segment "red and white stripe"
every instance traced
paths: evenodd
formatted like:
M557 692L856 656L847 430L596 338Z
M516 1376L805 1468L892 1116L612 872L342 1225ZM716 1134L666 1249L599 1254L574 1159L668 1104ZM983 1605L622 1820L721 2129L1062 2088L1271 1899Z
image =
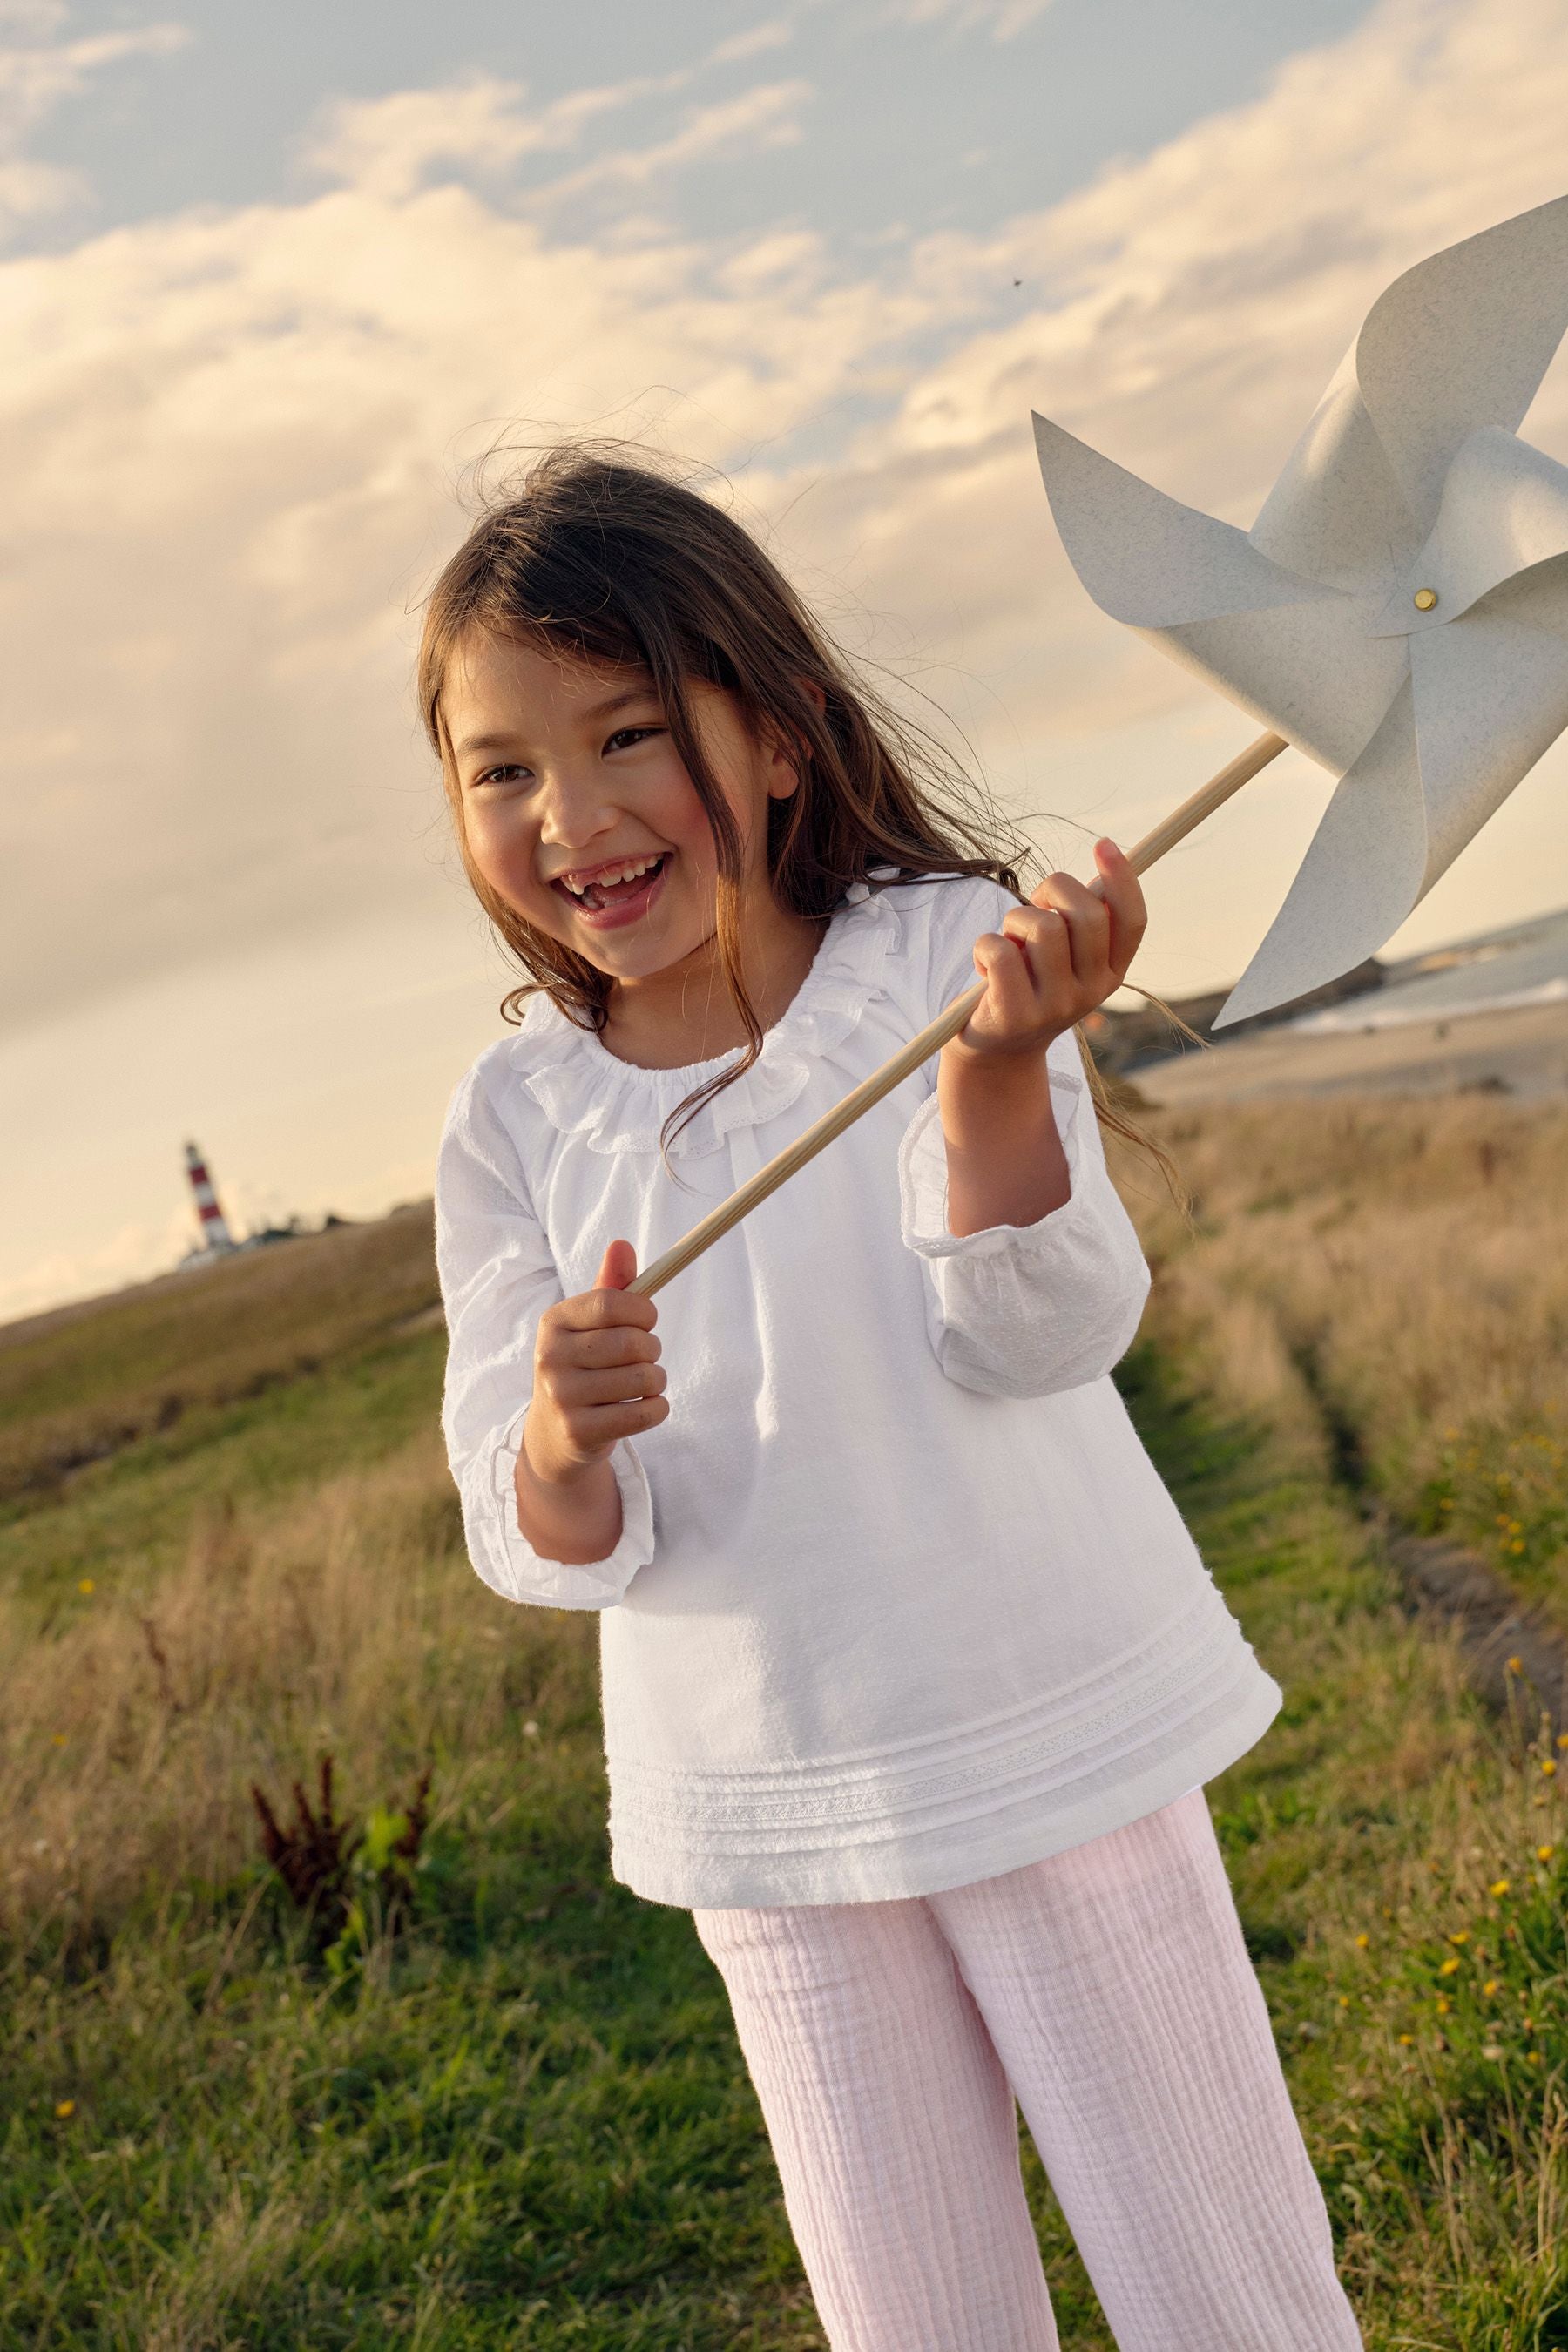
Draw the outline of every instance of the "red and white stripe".
M199 1220L203 1244L208 1251L217 1252L233 1248L235 1244L206 1167L198 1148L189 1141L184 1148L187 1171Z

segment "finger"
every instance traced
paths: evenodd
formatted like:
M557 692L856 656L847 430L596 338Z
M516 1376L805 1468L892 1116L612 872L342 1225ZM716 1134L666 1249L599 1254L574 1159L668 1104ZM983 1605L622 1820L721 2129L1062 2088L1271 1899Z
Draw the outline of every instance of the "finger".
M550 1311L559 1328L583 1331L635 1325L650 1330L658 1318L654 1299L622 1288L598 1287L560 1302Z
M592 1444L596 1448L611 1444L618 1438L634 1436L657 1425L669 1417L670 1406L665 1396L594 1408Z
M551 1382L554 1402L561 1410L571 1412L662 1394L668 1385L668 1374L661 1365L638 1364L594 1370L571 1367L558 1368Z
M656 1335L634 1326L616 1326L580 1331L563 1328L547 1352L548 1360L594 1370L614 1365L657 1361L661 1352L661 1343Z
M1026 941L1004 932L984 934L975 942L974 959L987 983L987 995L982 1003L1003 1032L1032 1026L1038 1019L1038 998L1070 979L1070 962L1064 922L1052 912L1030 926Z
M1066 920L1057 908L1030 903L1009 910L1003 923L1002 937L1011 940L1027 971L1037 1001L1054 1001L1072 978L1072 946Z
M624 1289L636 1278L637 1260L635 1246L626 1239L615 1239L606 1247L594 1287Z
M1119 979L1124 975L1147 929L1147 908L1139 877L1119 845L1107 838L1096 843L1094 856L1100 877L1093 887L1104 899L1110 918L1110 964Z
M1035 895L1033 907L1049 908L1060 916L1066 925L1072 975L1083 985L1092 987L1101 984L1109 970L1110 924L1108 905L1093 890L1068 873L1057 872L1047 877Z

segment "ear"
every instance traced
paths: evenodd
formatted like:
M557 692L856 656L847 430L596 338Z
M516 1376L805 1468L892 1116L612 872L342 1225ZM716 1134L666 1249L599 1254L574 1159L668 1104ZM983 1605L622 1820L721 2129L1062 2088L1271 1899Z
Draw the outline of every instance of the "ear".
M782 739L771 747L768 753L768 792L770 797L783 799L792 796L798 786L801 770L809 755L806 745L798 740L792 741ZM821 714L826 711L826 697L824 688L814 681L802 679L799 683L802 691Z

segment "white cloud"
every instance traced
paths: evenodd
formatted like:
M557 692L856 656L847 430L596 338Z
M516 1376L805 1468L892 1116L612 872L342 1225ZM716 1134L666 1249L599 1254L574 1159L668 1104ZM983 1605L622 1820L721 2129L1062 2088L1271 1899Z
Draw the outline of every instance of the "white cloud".
M121 33L59 39L68 13L61 6L16 0L0 10L0 228L58 208L88 194L80 175L28 161L22 152L26 140L55 110L83 88L91 77L133 58L168 54L184 44L187 36L179 25L161 23Z
M884 21L912 27L931 24L943 24L955 32L985 31L998 43L1009 42L1047 13L1054 0L889 0Z
M451 138L497 163L575 131L497 83L385 100L340 116L332 155L342 183L298 202L157 221L0 269L0 318L12 360L0 396L14 471L0 609L13 654L0 694L8 759L8 866L21 906L7 948L11 1018L255 938L306 937L385 903L426 920L442 891L405 677L413 628L405 610L460 526L446 487L460 462L506 428L654 426L700 460L752 459L744 492L796 562L1006 692L1012 723L1042 745L1195 702L1185 680L1089 608L1056 548L1027 446L1028 408L1039 404L1182 498L1247 520L1372 293L1417 254L1556 191L1568 61L1545 37L1555 0L1485 8L1394 0L1349 39L1295 61L1266 95L991 236L934 238L861 276L799 232L711 247L651 229L635 245L573 236L554 206L547 226L443 174ZM634 184L739 140L788 135L798 85L765 85L552 184L557 192L614 168ZM805 468L767 456L816 419L818 454ZM838 406L866 421L834 439Z
M953 706L1020 804L1066 806L1130 836L1245 740L1246 724L1090 606L1058 551L1033 465L1027 412L1038 405L1181 499L1247 522L1370 299L1408 261L1561 190L1568 71L1557 0L1386 0L1354 34L1294 59L1262 95L994 233L883 244L875 270L795 228L708 242L644 217L635 238L594 226L615 184L639 202L683 165L793 134L807 93L773 82L685 114L628 103L629 82L534 110L514 86L478 81L340 110L316 140L315 163L334 176L287 201L144 222L57 254L0 263L0 422L11 457L0 598L3 851L14 912L0 947L0 996L15 1026L209 976L240 955L282 961L336 1037L334 940L371 925L453 969L468 950L408 686L415 602L463 525L451 489L465 460L506 431L648 428L694 459L737 467L743 506L848 635L895 656ZM1310 783L1265 792L1246 816L1247 887L1214 856L1187 862L1165 926L1160 984L1200 985L1238 968L1266 924L1313 806ZM1527 785L1490 834L1554 824L1558 874L1568 819ZM1493 855L1486 835L1460 865L1471 897L1455 931L1492 919L1474 892ZM1568 424L1560 373L1531 429L1549 447ZM614 106L619 143L611 163L584 152L584 127ZM89 1054L97 1014L69 1033Z
M794 37L795 26L786 16L763 22L743 32L721 40L710 54L708 63L718 66L747 61L752 58L787 45Z
M621 147L542 191L536 203L559 215L589 195L659 186L669 175L698 163L710 163L798 144L802 135L799 113L814 94L810 84L799 79L757 87L731 98L692 108L680 126L668 137L643 147Z
M434 89L411 89L370 100L340 101L328 109L324 121L304 145L302 163L306 172L394 202L442 177L492 179L528 154L569 152L595 120L643 100L666 95L688 86L694 69L681 68L661 77L647 77L573 91L531 111L524 85L481 74Z
M0 413L14 457L0 609L16 655L0 681L0 718L11 742L5 818L19 913L2 950L10 1019L259 937L306 936L382 903L426 916L443 887L425 843L429 779L413 736L405 607L458 525L446 485L455 466L509 422L621 418L654 385L683 387L681 437L718 459L838 397L868 352L928 310L894 288L837 283L819 246L797 239L752 289L715 282L715 256L669 239L617 251L566 240L457 184L410 185L418 117L382 112L396 169L362 145L360 179L302 202L157 221L0 269L0 319L14 362L0 387ZM720 129L706 116L677 140L689 154ZM473 96L479 125L498 120L487 91ZM765 98L753 126L779 119Z
M301 148L304 173L396 200L442 177L491 181L526 156L566 152L579 146L587 129L601 118L682 92L714 68L735 64L788 41L792 28L781 19L724 41L694 64L568 92L534 110L523 84L479 73L438 88L400 91L376 100L335 102ZM646 183L692 163L795 141L798 134L790 114L812 94L807 83L756 86L730 99L693 108L675 133L640 146L632 142L544 193L564 202L590 186Z

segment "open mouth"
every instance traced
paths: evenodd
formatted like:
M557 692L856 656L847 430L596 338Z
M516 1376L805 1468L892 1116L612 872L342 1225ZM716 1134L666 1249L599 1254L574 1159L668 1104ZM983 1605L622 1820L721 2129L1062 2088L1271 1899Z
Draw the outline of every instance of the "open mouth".
M584 918L602 923L635 919L650 903L669 862L671 853L662 853L646 871L628 879L606 883L591 882L579 890L572 889L560 878L552 885Z

